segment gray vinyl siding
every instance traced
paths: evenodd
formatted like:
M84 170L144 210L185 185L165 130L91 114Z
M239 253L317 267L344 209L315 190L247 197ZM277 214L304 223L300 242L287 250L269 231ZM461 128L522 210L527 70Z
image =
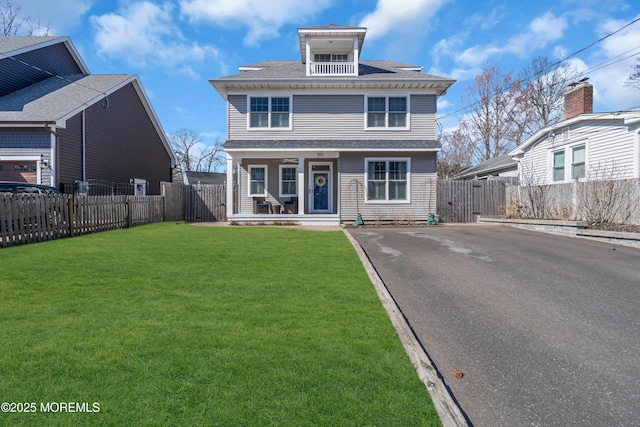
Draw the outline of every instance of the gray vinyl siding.
M284 202L290 200L290 196L280 197L279 187L280 183L279 176L281 161L272 159L252 159L243 161L240 166L239 207L239 214L248 214L253 213L253 205L254 197L249 197L249 178L248 171L250 166L256 166L265 165L267 168L267 195L264 199L274 204L278 204L282 206ZM337 188L338 176L336 159L322 159L321 162L331 162L333 175L331 181L333 197L333 213L337 213L338 195ZM305 188L309 188L308 178L310 172L309 159L305 160ZM309 204L308 197L305 201L305 211L309 213ZM317 162L319 159L311 159L311 162ZM289 166L297 166L294 163Z
M98 179L127 184L131 178L140 178L149 181L149 194L160 194L160 181L171 181L171 165L169 156L133 85L129 84L109 96L108 108L103 108L100 102L86 109L86 179ZM71 182L82 179L81 148L81 128L78 127L81 122L81 113L69 120L69 128L59 130L59 140L61 161L68 170L60 172L61 182Z
M436 205L436 153L391 153L359 154L342 154L340 158L340 175L339 179L340 193L340 219L344 222L353 221L359 211L365 222L380 221L407 221L426 220L428 213L435 213ZM390 157L407 157L411 159L410 188L410 204L404 203L383 203L365 202L366 184L364 158L388 158ZM356 204L356 193L359 198Z
M0 97L10 93L51 77L51 73L57 75L81 74L82 70L78 66L66 47L63 43L58 43L53 45L27 52L16 56L14 60L4 57L0 61Z
M410 130L365 130L365 116L364 103L365 95L305 95L301 94L292 96L292 130L264 129L256 130L247 128L247 117L248 111L246 95L229 95L229 140L298 139L366 139L389 140L422 139L436 139L436 95L412 95L410 103Z

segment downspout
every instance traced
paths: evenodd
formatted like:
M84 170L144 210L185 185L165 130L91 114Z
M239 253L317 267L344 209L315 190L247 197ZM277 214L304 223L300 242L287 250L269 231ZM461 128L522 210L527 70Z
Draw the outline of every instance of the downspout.
M58 146L59 145L58 134L55 128L55 124L45 124L44 128L54 137L53 145L52 150L52 156L50 164L50 168L53 172L52 177L53 182L50 184L54 187L58 188L58 179L57 162L59 149Z
M82 139L81 143L82 159L82 181L87 181L86 174L86 119L85 112L84 109L81 113L82 121Z

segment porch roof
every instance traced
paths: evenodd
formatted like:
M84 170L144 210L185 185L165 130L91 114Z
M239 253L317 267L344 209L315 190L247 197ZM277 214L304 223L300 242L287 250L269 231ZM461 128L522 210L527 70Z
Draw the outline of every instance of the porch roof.
M441 147L440 143L436 140L227 140L224 144L225 151L314 151L321 150L344 151L439 151Z

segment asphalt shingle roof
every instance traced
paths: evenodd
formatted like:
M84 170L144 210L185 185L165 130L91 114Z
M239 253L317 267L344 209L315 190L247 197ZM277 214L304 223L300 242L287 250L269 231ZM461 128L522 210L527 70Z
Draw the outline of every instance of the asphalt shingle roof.
M57 39L65 39L65 37L57 36L6 36L0 37L0 53L6 54L7 53L33 46L46 42Z
M418 81L423 80L447 82L454 83L451 79L406 69L420 68L416 65L408 64L385 60L365 60L359 62L359 76L345 76L307 77L305 65L301 61L291 60L272 60L245 65L240 68L261 68L253 70L244 71L238 74L217 78L212 81L248 80L265 80L288 79L325 80L329 81L344 80L369 80L373 79L386 80L413 80Z
M472 177L503 169L514 168L517 166L517 162L510 155L504 155L486 160L456 175L455 178L461 178Z
M11 93L0 98L0 122L12 122L55 121L63 118L84 105L90 105L101 99L116 87L130 80L136 76L130 74L110 75L81 75L56 76Z

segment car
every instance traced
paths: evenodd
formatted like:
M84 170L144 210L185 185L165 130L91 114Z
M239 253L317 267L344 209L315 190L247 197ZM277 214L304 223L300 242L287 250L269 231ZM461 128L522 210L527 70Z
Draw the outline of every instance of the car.
M36 184L20 182L14 182L0 181L0 195L26 195L49 194L61 194L61 192L55 188L50 186L40 184Z

